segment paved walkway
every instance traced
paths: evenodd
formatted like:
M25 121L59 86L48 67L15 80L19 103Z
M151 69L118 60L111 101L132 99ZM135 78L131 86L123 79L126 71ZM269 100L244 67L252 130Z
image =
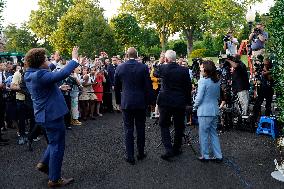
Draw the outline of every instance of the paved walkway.
M249 188L264 189L271 188L275 189L284 188L284 183L281 183L271 178L270 174L274 169L274 165L273 161L277 153L272 140L266 136L260 136L250 133L235 131L228 132L221 134L221 144L225 160L223 164L207 163L205 164L198 161L192 149L188 145L184 145L184 152L181 156L177 157L171 163L161 160L160 156L163 152L163 147L156 148L160 142L160 134L158 126L154 126L152 120L147 120L146 149L148 156L144 161L138 162L135 166L131 166L123 161L124 152L123 147L123 132L121 118L121 114L107 114L103 117L95 121L86 122L83 127L76 127L71 131L67 131L65 156L63 164L63 169L62 176L75 178L75 182L66 188L78 188L82 189L91 188L113 188L117 189L130 188L167 188L218 189L222 188L226 189ZM34 152L27 151L27 146L16 146L16 137L15 130L9 130L5 137L11 138L11 144L8 146L0 146L0 188L6 189L15 188L46 188L48 179L47 176L35 170L35 166L39 159L46 145L44 139L34 144ZM196 129L193 129L192 139L195 143L198 139ZM194 143L193 146L198 152L198 144Z

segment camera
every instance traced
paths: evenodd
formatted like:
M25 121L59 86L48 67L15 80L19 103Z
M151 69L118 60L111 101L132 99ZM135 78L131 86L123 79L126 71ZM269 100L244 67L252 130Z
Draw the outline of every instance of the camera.
M231 40L230 38L232 37L229 35L225 35L223 39L224 42L227 42Z
M254 64L255 72L256 72L258 76L260 76L263 70L264 66L263 62L264 58L263 55L258 55L257 58L257 62L256 60Z
M257 28L254 28L253 34L254 33L256 35L258 35L262 33L261 29Z
M226 67L230 68L231 66L229 62L226 60L230 60L234 62L238 62L239 60L235 57L230 55L224 54L222 56L222 54L218 56L219 60L219 63L221 67Z

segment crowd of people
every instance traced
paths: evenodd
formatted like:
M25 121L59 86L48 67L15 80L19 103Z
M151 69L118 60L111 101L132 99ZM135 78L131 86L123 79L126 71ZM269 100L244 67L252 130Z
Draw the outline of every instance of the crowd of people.
M65 124L67 129L72 129L72 126L81 126L83 121L90 119L95 120L97 116L102 118L104 112L121 112L115 100L114 91L114 75L116 67L122 62L119 56L113 56L110 60L108 57L100 58L96 58L93 60L82 57L79 58L81 62L85 62L85 66L80 66L73 70L71 74L65 79L57 83L63 95L66 103L70 112L65 115ZM1 131L4 132L8 129L16 129L15 132L18 136L17 144L22 145L30 141L38 141L41 130L38 124L35 123L34 118L32 99L25 85L24 74L26 70L26 65L19 63L15 65L11 61L8 61L0 63L0 94L1 101L0 102L0 115L1 119L0 121ZM53 72L59 72L69 63L60 56L59 52L55 52L47 61L49 62L49 69ZM8 143L8 140L3 138L0 134L0 142L3 146Z
M30 149L33 141L39 140L42 133L46 138L48 146L41 160L37 165L37 169L49 175L48 187L64 186L74 180L61 178L61 166L64 154L65 140L65 129L70 129L74 126L85 126L84 122L88 120L95 120L106 112L115 112L122 113L125 134L126 160L130 165L135 165L134 148L134 127L136 127L138 152L137 159L142 160L148 155L144 152L145 142L145 121L148 110L152 119L158 119L161 132L161 138L166 152L160 157L164 160L168 161L182 153L182 140L186 123L192 125L192 118L195 114L198 118L200 151L201 156L197 159L203 162L211 161L222 162L223 158L217 128L218 117L221 109L225 108L228 103L227 92L221 79L224 75L219 71L223 69L224 62L217 68L214 62L209 60L201 60L198 64L198 74L194 73L194 68L190 66L185 58L178 58L175 51L169 50L161 54L158 60L153 57L148 61L144 61L138 54L136 48L129 48L125 57L116 56L110 57L104 52L98 57L93 60L78 55L78 47L74 47L72 54L72 60L64 60L57 51L48 58L45 49L40 48L32 49L26 54L24 63L16 65L8 61L0 63L0 145L9 145L9 140L3 138L1 133L9 129L16 129L18 137L17 144L22 145L27 143ZM230 70L233 90L237 95L242 108L241 113L244 119L248 115L248 111L250 82L246 66L241 60L236 51L237 41L229 31L224 42L224 47L230 57L225 60ZM260 71L262 82L254 110L256 118L260 113L260 105L266 97L266 116L271 114L271 97L273 90L265 95L263 90L272 89L271 64L270 58L264 58L264 68ZM252 43L258 43L259 47L267 38L266 34L258 33L261 37L251 37ZM170 127L173 123L175 132L173 144L171 138ZM263 50L252 46L254 55ZM212 148L212 156L209 150L210 144ZM252 35L256 35L255 31Z

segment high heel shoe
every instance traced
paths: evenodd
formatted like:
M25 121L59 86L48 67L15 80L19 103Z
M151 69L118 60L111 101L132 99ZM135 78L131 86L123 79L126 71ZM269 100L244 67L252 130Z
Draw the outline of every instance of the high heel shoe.
M198 160L201 162L206 162L206 163L210 161L210 159L207 159L203 157L198 157Z

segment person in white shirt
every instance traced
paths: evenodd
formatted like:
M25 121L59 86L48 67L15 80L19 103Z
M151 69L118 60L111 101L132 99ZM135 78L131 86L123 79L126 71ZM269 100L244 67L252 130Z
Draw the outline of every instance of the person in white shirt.
M237 47L239 44L238 40L235 38L233 36L232 32L228 32L226 36L225 36L223 40L224 42L224 50L225 50L227 55L233 56L237 54Z

